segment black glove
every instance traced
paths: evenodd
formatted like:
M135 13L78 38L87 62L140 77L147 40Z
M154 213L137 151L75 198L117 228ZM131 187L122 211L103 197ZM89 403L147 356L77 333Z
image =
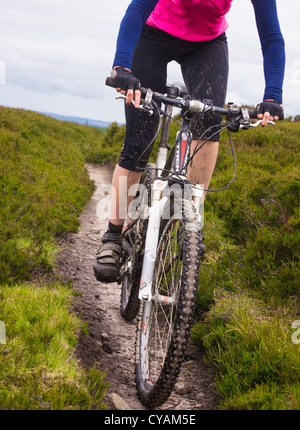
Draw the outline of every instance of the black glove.
M283 109L279 102L276 100L272 99L268 99L257 105L256 110L257 114L263 114L268 111L273 118L276 116L281 120L284 118L284 114Z
M131 89L135 90L139 90L141 85L140 84L139 80L133 76L132 72L128 69L121 67L122 66L118 66L112 70L111 75L112 79L114 80L115 88L121 88L121 90L123 90L127 92L127 90Z

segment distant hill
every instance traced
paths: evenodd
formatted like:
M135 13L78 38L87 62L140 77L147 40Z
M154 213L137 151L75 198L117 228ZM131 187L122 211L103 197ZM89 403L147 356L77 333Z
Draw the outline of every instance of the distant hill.
M77 123L85 125L87 125L100 128L106 128L112 123L98 120L94 120L86 118L75 117L71 116L65 116L52 113L45 112L41 112L44 114L51 117L55 118L59 120Z

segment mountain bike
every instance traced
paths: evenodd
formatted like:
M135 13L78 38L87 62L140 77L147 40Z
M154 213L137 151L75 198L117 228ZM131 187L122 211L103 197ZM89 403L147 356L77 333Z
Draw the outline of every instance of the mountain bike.
M151 145L161 130L156 163L147 165L142 174L134 201L131 219L123 229L124 246L127 256L121 268L118 282L122 284L121 291L121 314L125 320L131 321L137 316L137 326L135 348L135 369L137 393L142 403L149 408L159 407L168 399L176 382L184 357L191 326L201 261L205 251L202 234L204 190L201 184L193 185L187 178L187 169L196 153L213 135L221 130L236 131L257 126L261 121L251 124L251 118L256 118L256 111L245 108L237 108L231 104L226 108L215 107L210 101L192 100L183 84L175 83L166 87L166 93L162 94L141 87L142 97L140 108L150 115L156 110L163 119L162 128L159 127ZM208 139L203 140L201 136L192 155L190 150L192 137L190 130L190 122L193 115L199 112L203 114L222 115L226 121L215 127ZM169 145L169 133L174 107L180 109L181 122L174 146ZM234 162L234 176L226 188L232 183L236 170L236 165L231 138L230 140ZM106 85L115 86L112 78L107 78ZM116 98L125 98L121 95Z

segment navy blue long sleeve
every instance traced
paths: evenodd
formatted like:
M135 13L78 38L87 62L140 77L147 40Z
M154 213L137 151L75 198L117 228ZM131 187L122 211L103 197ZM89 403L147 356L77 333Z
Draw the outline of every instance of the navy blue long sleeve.
M117 48L115 58L113 63L113 67L117 65L131 69L132 58L135 47L138 42L142 29L153 10L158 2L158 0L132 0L121 23L117 43Z
M282 102L282 89L285 65L285 45L278 20L276 4L276 0L251 0L253 4L255 13L257 27L260 39L263 55L265 81L266 85L263 100L271 98Z
M262 48L265 80L265 90L263 100L271 98L282 102L282 89L285 65L285 51L284 40L280 28L277 15L276 0L251 0L254 8L257 27ZM132 59L134 50L138 42L142 29L159 0L132 0L121 23L117 43L116 53L113 66L119 65L131 69Z

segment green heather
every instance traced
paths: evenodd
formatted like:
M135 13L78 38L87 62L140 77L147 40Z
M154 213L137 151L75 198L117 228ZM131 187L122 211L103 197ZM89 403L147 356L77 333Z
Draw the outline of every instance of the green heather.
M107 387L103 374L97 365L89 371L83 370L74 356L74 351L79 333L87 333L82 321L72 313L72 304L75 294L71 286L61 280L43 281L45 273L50 280L51 271L54 267L61 237L66 233L77 231L79 224L78 216L93 193L94 185L88 176L84 161L94 161L104 133L94 128L60 121L30 111L1 108L0 113L0 268L0 320L6 324L6 342L0 345L0 409L105 409L103 400Z
M204 234L207 253L201 269L196 305L195 324L192 330L192 341L206 357L208 363L217 369L216 384L221 397L219 408L237 410L297 410L300 406L300 336L296 329L299 320L299 253L300 231L299 196L300 182L299 151L300 123L285 120L272 127L254 129L232 135L237 161L236 179L227 190L208 194L205 204ZM79 332L87 332L81 320L73 314L71 305L75 294L71 286L60 280L33 282L36 274L50 273L55 265L60 236L78 230L78 217L94 189L85 168L85 161L116 163L123 142L125 128L114 123L104 132L100 129L63 122L28 111L0 108L0 142L1 154L0 169L1 201L0 224L0 319L6 323L6 344L0 345L0 409L86 409L105 408L103 401L106 388L103 374L98 366L87 372L81 368L74 354ZM226 131L221 138L219 156L210 189L221 188L228 184L233 174L233 161ZM179 125L172 124L170 139L172 143Z
M93 160L97 146L103 137L103 133L97 129L60 121L29 111L0 108L0 115L0 171L1 175L0 184L1 189L0 198L0 282L13 282L30 278L33 270L42 267L52 269L55 257L55 238L67 232L76 232L79 225L78 216L85 204L91 196L94 186L89 178L84 164L85 160Z

